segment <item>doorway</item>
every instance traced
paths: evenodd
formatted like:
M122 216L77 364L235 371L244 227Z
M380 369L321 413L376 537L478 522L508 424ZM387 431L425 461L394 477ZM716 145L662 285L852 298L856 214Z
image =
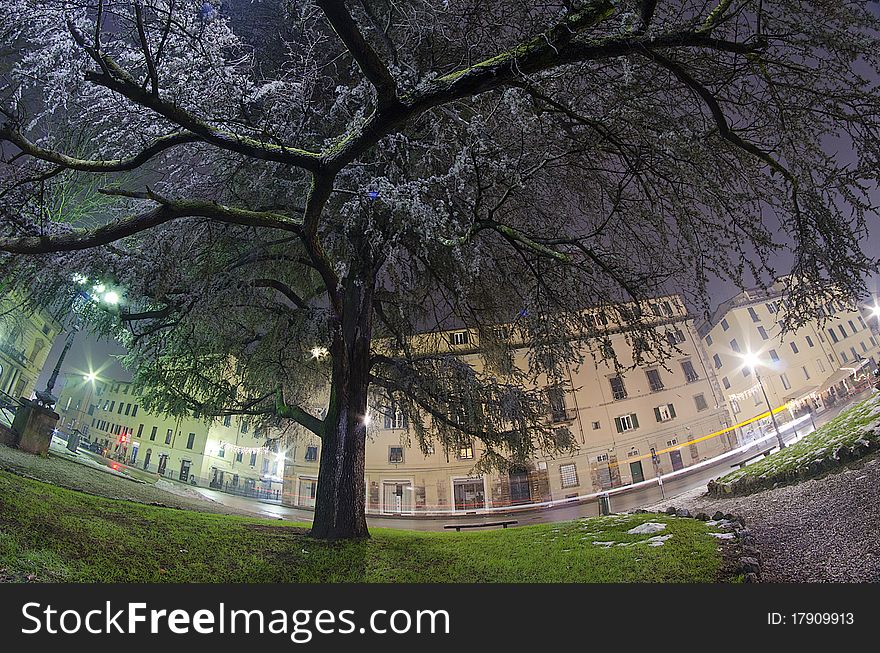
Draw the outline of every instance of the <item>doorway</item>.
M191 461L187 460L182 460L179 473L179 481L188 481L190 475Z
M160 476L164 475L167 463L168 458L168 454L160 454L159 461L158 469L158 473Z
M680 450L674 450L669 452L669 454L673 470L673 472L684 468L683 464Z
M312 478L300 478L299 481L298 505L305 508L315 508L316 496L317 480Z
M412 512L412 486L410 482L406 481L383 481L383 513L395 514L406 513Z
M148 449L145 455L143 466L143 470L147 470L150 462L151 454L152 454L151 449Z
M528 472L524 467L510 469L509 474L510 501L511 505L531 503L531 490Z
M643 469L641 461L630 462L630 467L632 479L632 483L637 483L641 482L645 480Z

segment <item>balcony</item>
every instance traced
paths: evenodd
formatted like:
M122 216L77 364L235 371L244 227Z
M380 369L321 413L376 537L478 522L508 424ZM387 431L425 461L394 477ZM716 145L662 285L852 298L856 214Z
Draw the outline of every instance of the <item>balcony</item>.
M555 423L575 421L578 412L572 408L562 408L560 409L552 409L550 414L551 422Z

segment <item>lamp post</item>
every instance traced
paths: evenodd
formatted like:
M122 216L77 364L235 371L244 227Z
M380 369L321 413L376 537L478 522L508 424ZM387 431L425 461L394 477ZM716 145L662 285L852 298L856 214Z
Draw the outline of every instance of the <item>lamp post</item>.
M757 354L750 352L744 356L744 363L755 375L762 392L764 399L774 427L778 443L780 449L785 448L785 444L778 426L776 419L760 374L758 370L759 360Z

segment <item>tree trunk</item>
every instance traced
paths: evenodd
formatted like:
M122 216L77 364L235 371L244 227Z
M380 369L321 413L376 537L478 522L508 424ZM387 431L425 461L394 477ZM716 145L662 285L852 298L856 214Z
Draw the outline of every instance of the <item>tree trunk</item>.
M322 444L314 520L310 535L316 538L331 540L369 538L365 514L365 454L367 401L369 385L369 365L374 285L362 276L352 272L345 281L342 319L337 322L330 349L332 361L331 391Z

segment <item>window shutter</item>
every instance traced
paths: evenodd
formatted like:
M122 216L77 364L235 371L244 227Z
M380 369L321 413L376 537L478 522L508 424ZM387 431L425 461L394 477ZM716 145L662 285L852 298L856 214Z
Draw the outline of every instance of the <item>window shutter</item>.
M638 420L636 414L631 414L630 416L633 424L633 428L638 428L639 426Z
M384 418L384 428L387 429L391 429L392 427L391 416L390 412L386 412Z
M661 422L662 418L660 412L659 407L655 407L654 409L656 420L657 422Z
M621 420L619 417L615 417L615 423L617 430L618 433L622 433L623 431Z
M675 418L676 416L675 410L673 404L668 404L669 413L671 418Z

